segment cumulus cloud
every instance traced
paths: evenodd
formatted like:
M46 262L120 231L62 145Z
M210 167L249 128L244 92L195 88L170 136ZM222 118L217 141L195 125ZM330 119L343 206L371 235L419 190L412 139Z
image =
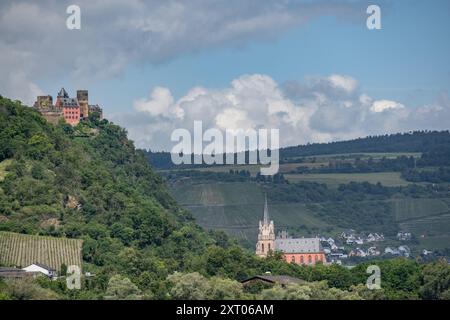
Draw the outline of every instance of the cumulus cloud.
M370 109L371 111L376 112L382 112L389 109L401 109L406 107L402 104L395 101L387 100L376 100L378 101L374 101Z
M345 90L347 92L353 92L356 88L358 84L356 80L349 76L343 75L334 74L328 77L328 79L332 86Z
M245 129L275 128L280 130L280 146L296 145L311 142L324 142L354 138L362 136L420 129L447 129L446 120L450 114L450 105L448 94L444 93L432 104L416 108L409 108L399 102L386 99L374 99L359 89L358 81L349 75L337 75L309 78L301 82L290 82L280 85L269 76L258 74L240 76L232 81L228 87L219 89L212 89L200 87L194 87L178 100L174 99L168 88L154 88L149 98L136 99L135 112L128 114L114 115L113 120L127 127L131 136L139 147L157 150L170 150L175 143L170 141L171 132L178 128L185 128L192 131L194 121L202 120L204 129L215 128L222 130L231 129Z

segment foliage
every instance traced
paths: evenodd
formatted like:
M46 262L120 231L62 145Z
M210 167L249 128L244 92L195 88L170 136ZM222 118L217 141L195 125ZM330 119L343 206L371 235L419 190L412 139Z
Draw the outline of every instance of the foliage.
M137 286L131 282L131 280L127 278L120 275L115 275L111 277L108 283L108 287L107 287L105 299L110 300L136 300L141 298L141 292Z

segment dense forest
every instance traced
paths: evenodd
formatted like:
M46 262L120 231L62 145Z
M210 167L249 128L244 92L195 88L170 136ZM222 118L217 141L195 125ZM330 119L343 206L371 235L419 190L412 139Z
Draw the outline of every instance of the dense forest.
M52 281L42 278L34 280L0 280L0 299L248 299L262 298L279 299L442 299L449 298L450 269L446 260L425 264L416 261L401 259L378 262L386 274L382 290L370 291L364 285L367 278L366 265L362 264L351 270L337 265L310 267L287 264L277 254L263 260L240 247L223 233L203 231L195 222L190 213L179 207L168 193L161 177L151 169L143 152L136 150L125 130L110 122L92 117L73 128L62 122L55 126L48 123L35 111L15 101L0 97L0 163L6 164L0 180L0 231L83 239L83 271L88 271L96 276L83 279L82 290L68 290L63 279ZM305 283L284 288L243 288L239 280L268 271L277 274L291 275L303 279ZM247 179L248 175L244 172L241 177Z

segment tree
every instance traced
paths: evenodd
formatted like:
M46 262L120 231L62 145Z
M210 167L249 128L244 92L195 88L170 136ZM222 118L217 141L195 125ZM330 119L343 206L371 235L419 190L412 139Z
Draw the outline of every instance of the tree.
M45 289L38 285L34 280L29 278L21 279L11 280L6 282L7 287L6 290L6 295L10 297L14 300L55 300L60 298L58 294L53 291L49 289Z
M120 275L115 275L110 278L106 292L105 299L110 300L137 300L142 298L141 292L137 286L128 278L124 277Z
M448 299L450 296L450 267L445 260L441 260L424 266L422 272L421 277L422 285L420 289L420 296L424 299Z
M68 267L66 267L68 266L64 263L61 264L61 269L60 273L62 276L66 276Z
M170 295L173 299L180 300L204 300L208 298L208 294L211 290L211 286L208 280L197 272L189 273L185 274L176 272L170 275L169 275L167 279L172 286L169 291Z
M233 300L242 299L244 294L243 293L243 289L242 284L234 280L218 277L212 277L210 281L211 290L209 294L209 298L216 300Z
M297 284L290 284L284 287L277 285L269 289L263 290L259 296L260 299L265 300L361 300L362 298L356 292L352 292L335 288L329 288L325 280L318 282L308 282Z

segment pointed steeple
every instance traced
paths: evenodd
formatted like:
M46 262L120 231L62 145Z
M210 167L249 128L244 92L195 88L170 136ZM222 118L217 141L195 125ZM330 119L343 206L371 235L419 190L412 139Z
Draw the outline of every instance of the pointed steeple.
M63 88L59 91L58 96L59 97L67 98L69 97L67 92L66 92L64 88Z
M267 201L267 194L265 194L265 200L264 211L263 222L265 225L270 223L269 216Z

